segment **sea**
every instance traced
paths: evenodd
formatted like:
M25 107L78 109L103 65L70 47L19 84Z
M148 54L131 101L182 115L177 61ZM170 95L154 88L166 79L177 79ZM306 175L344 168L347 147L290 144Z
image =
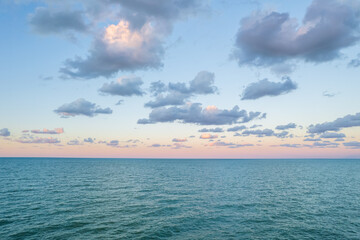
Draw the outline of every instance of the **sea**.
M182 239L337 239L360 239L360 160L342 159L129 159L12 158L0 158L0 239Z

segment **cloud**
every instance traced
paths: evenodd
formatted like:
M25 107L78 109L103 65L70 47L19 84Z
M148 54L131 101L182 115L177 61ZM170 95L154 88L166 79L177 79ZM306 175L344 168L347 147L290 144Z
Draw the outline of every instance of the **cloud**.
M112 15L117 17L117 24L111 24L107 26L101 34L96 35L92 45L86 57L77 57L65 60L65 66L59 70L66 78L81 78L86 79L100 77L110 77L120 71L130 71L154 69L160 69L163 65L163 58L165 50L164 44L167 37L171 34L174 22L197 12L205 7L200 0L168 0L170 1L158 0L152 1L134 0L130 1L126 0L119 1L111 0L106 0L96 5L100 10L99 15L108 15L116 9L121 8ZM100 26L116 20L107 18L99 24ZM83 5L91 5L90 1L83 1Z
M327 131L338 131L342 129L342 128L346 128L360 126L360 113L357 113L353 115L347 115L341 118L339 118L331 122L326 122L321 124L311 125L307 128L309 133L319 134L324 133Z
M277 75L280 76L288 75L295 71L296 66L293 64L280 63L275 65L274 64L271 68L271 71Z
M147 147L159 148L160 147L171 147L171 145L165 145L159 144L155 143L157 144L153 144Z
M282 144L278 146L284 147L295 148L299 148L303 145L299 144Z
M307 138L302 141L309 141L313 142L317 141L321 141L321 139L319 138Z
M295 128L298 126L294 123L290 123L286 125L279 125L274 129L281 130L285 130Z
M244 136L255 135L257 137L268 137L272 136L280 138L283 138L288 137L289 132L285 131L283 131L279 133L275 133L273 130L269 129L265 129L261 130L259 129L257 130L247 130L243 131L241 135L240 134L237 136Z
M55 128L54 130L50 130L45 128L42 130L31 130L31 133L38 134L60 134L64 133L64 129L62 128Z
M119 71L133 71L143 69L156 69L162 67L162 58L164 53L163 44L163 37L161 33L156 31L151 23L148 23L140 29L131 29L128 21L124 20L120 20L117 25L112 24L106 28L102 36L97 38L94 42L89 54L86 58L77 57L74 59L66 59L64 67L59 70L66 78L79 78L88 79L102 76L107 78L112 76Z
M89 143L94 143L94 139L89 137L86 139L84 139L84 142Z
M338 143L328 142L330 141L326 141L322 142L315 142L313 143L313 147L326 148L336 148L340 145Z
M321 133L320 138L342 138L346 137L346 135L342 133L326 132L322 134Z
M324 91L322 94L323 96L331 98L332 97L336 96L338 94L334 93L331 93L327 91Z
M80 115L89 116L87 117L92 117L98 114L111 114L112 112L113 111L109 108L101 108L94 103L92 103L82 98L80 98L71 103L65 104L61 106L55 110L53 111L63 117L72 117Z
M4 129L0 129L0 136L6 137L10 136L10 131L6 128L2 128Z
M150 90L152 95L156 97L155 100L150 101L144 105L146 107L154 108L172 105L184 105L186 100L193 96L197 94L202 95L213 94L217 92L217 87L213 86L215 77L214 73L212 73L205 71L201 71L196 75L194 79L190 81L188 85L185 83L170 83L166 85L160 81L155 82L151 83Z
M124 100L120 100L114 105L121 105L122 104Z
M343 143L344 147L345 146L352 149L360 149L360 142L354 141L350 142Z
M286 144L276 145L272 145L272 147L280 147L297 148L301 148L305 147L310 148L336 148L340 145L338 143L334 143L329 141L326 141L322 142L315 142L311 145L305 144Z
M174 84L170 83L169 86L170 89L176 91L184 93L195 94L205 94L203 95L209 94L213 94L217 92L217 88L213 85L215 77L214 73L209 72L205 71L200 71L195 77L192 81L190 81L189 85L191 86L187 87L182 84Z
M172 139L172 142L187 142L187 139L186 138L180 139L182 138L176 138Z
M147 102L144 106L146 107L155 108L171 105L184 105L185 103L185 99L189 98L190 97L188 94L184 94L176 92L173 92L175 93L164 95L158 95L155 100Z
M67 145L81 145L81 142L79 140L75 139L73 140L69 140L71 141L67 142Z
M153 109L149 115L149 119L142 119L138 120L138 124L145 124L163 122L171 122L178 121L182 123L192 123L202 125L221 125L239 123L244 123L259 118L265 118L267 114L262 114L259 112L249 112L249 113L245 110L240 110L238 106L236 106L230 110L221 110L214 106L209 106L203 109L200 103L189 103L184 106L178 107L162 107Z
M88 27L84 20L83 12L79 11L66 10L60 11L42 7L38 7L33 14L30 14L28 18L29 23L32 28L34 32L41 34L47 34L62 33L70 31L81 32L86 32L88 29Z
M310 6L308 7L300 27L297 20L290 17L288 13L280 13L275 11L261 12L254 12L252 15L242 19L240 28L237 33L236 37L235 50L232 56L238 61L239 65L244 65L267 66L282 63L288 60L299 59L309 62L324 62L339 58L341 50L357 43L359 39L360 9L360 5L358 1L346 0L313 0Z
M252 83L245 88L242 94L242 100L253 100L266 96L277 96L291 92L293 90L297 89L297 84L287 77L283 77L283 82L271 82L266 79L264 79L254 83Z
M217 127L218 128L203 128L198 131L199 132L211 132L216 133L223 132L225 131L221 128Z
M119 141L117 140L111 140L111 141L106 143L107 146L110 146L115 147L119 145Z
M214 134L216 135L213 135L208 133L204 133L206 134L202 134L200 137L200 139L213 139L218 138L218 135Z
M213 142L208 145L214 147L214 146L218 147L222 147L237 148L252 146L255 146L252 144L237 144L229 142L217 141L218 142Z
M181 143L174 143L172 148L174 149L189 148L193 148L190 146L188 146Z
M266 129L262 130L246 130L242 132L242 135L256 135L257 137L272 136L274 135L274 131L270 129Z
M124 78L120 78L115 82L105 83L99 90L101 93L113 95L126 96L130 96L134 95L138 96L142 96L144 93L141 89L141 84L142 86L143 82L140 77L122 77Z
M161 93L166 92L168 90L167 86L163 82L159 80L160 81L152 82L150 85L150 92L155 96L156 96Z
M258 127L262 127L262 125L259 125L255 124L251 126L250 125L250 129L253 129Z
M360 66L360 54L358 54L356 58L352 59L348 64L349 67L355 67L355 68Z
M234 132L246 129L247 127L243 125L239 126L232 127L227 129L228 132Z
M61 142L58 139L54 138L22 138L18 140L17 141L21 143L38 144L56 144Z

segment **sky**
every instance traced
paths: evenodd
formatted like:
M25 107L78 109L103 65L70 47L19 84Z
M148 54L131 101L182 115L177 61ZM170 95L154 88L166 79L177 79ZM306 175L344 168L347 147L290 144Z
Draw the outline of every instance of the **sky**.
M0 103L0 157L102 157L125 158L360 158L360 0L309 0L299 1L277 0L264 1L248 0L24 0L2 0L0 4L0 26L4 34L0 41L0 78L1 84Z

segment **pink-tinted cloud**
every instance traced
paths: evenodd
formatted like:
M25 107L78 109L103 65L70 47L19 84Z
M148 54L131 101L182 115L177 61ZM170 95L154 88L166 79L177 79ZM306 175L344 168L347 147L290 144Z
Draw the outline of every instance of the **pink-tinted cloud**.
M201 139L213 139L218 138L218 135L214 134L216 135L208 134L210 133L205 133L201 135L200 138Z
M54 130L50 130L45 128L42 130L31 130L31 133L38 134L60 134L64 133L64 129L62 128L55 128ZM23 131L24 132L27 130Z

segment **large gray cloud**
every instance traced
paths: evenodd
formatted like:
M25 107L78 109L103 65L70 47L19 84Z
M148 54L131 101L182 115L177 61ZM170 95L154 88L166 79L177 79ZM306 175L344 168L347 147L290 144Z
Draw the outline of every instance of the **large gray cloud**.
M41 34L46 34L61 33L71 31L83 32L87 31L88 27L84 19L82 11L74 11L64 10L60 11L42 7L38 7L33 14L29 14L29 22L34 31Z
M65 66L59 70L65 78L82 78L86 79L100 77L110 77L120 71L129 71L153 69L157 69L163 66L162 60L165 51L164 44L166 37L170 35L175 21L182 19L204 8L203 0L163 0L145 1L141 0L125 1L106 0L101 3L109 7L99 6L106 11L119 7L121 9L114 15L118 16L116 24L112 24L106 27L102 34L97 35L86 57L76 57L65 61ZM90 5L86 1L82 1L83 4ZM108 23L108 19L102 23Z
M151 83L150 90L153 96L155 96L155 100L150 101L145 104L145 107L155 108L160 107L172 105L184 105L185 101L196 94L204 95L209 94L213 94L217 92L217 88L213 85L215 77L214 74L207 71L201 71L196 75L194 79L190 81L188 85L185 83L170 83L166 85L160 81L155 82Z
M141 96L145 93L141 90L141 84L142 86L143 82L140 77L122 77L124 78L119 78L117 82L114 82L106 83L98 90L102 93L113 95L124 96L130 96L134 95Z
M360 5L359 1L347 0L314 0L308 8L300 27L295 19L290 17L288 13L280 13L275 11L261 12L255 12L250 16L242 19L240 28L236 36L235 51L233 55L238 61L239 65L246 65L265 66L280 63L290 59L301 59L311 62L323 62L335 59L340 56L340 50L353 45L357 43L359 39L360 14Z
M347 115L341 118L339 118L331 122L327 122L319 124L311 125L307 128L309 133L319 134L323 133L327 131L338 131L344 128L346 128L360 126L360 113L357 113L353 115Z
M292 91L293 90L297 89L297 84L290 79L291 78L285 77L287 78L283 78L284 82L271 82L266 79L261 80L257 82L252 83L245 88L242 94L242 100L252 100L260 98L266 96L276 96L288 93Z
M267 114L262 114L259 112L249 112L249 113L245 110L240 110L238 106L236 106L230 110L223 110L219 109L214 106L210 106L206 108L202 108L200 103L189 103L185 105L180 107L162 107L154 109L151 112L148 119L141 119L137 122L140 124L146 124L162 122L171 122L178 121L182 123L192 123L202 125L221 125L239 123L243 123L248 122L254 119L261 118L265 118Z
M54 112L58 114L63 117L71 117L81 115L92 117L98 114L111 114L112 112L113 111L109 108L101 108L94 103L92 103L82 98L80 98L71 103L65 104L54 110Z
M10 130L9 132L8 128L2 128L4 129L0 129L0 136L4 136L5 137L10 136Z

